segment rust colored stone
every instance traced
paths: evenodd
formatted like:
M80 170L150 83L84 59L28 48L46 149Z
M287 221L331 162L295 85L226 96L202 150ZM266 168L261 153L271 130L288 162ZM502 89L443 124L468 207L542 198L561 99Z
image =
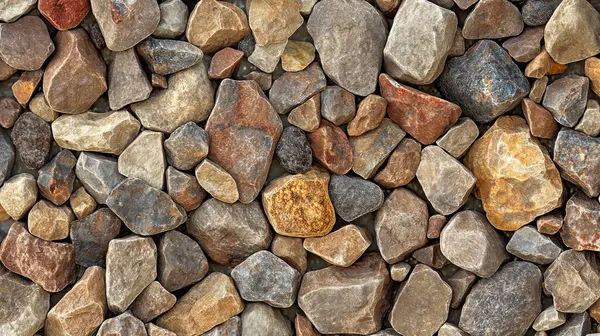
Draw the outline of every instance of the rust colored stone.
M322 335L318 332L317 332L308 318L302 315L296 314L295 323L294 321L295 331L297 336L320 336Z
M155 74L153 73L151 76L151 85L156 88L167 89L168 87L168 83L166 77L162 76L163 75Z
M386 99L376 95L371 94L360 102L358 108L355 118L347 125L347 131L349 136L359 136L378 127L385 116L387 104Z
M421 159L421 144L413 139L404 137L389 158L386 166L378 172L373 181L384 188L391 189L406 185L414 178Z
M588 312L593 319L597 322L600 323L600 300L597 300L589 309L588 307Z
M43 70L37 70L35 71L27 71L23 72L19 78L12 86L12 91L14 96L20 104L24 107L26 107L36 90L39 84L42 79L43 74Z
M320 106L320 94L316 94L299 106L295 108L289 113L288 118L288 122L293 125L298 127L308 132L312 132L316 131L319 127L321 121Z
M439 238L441 232L448 220L446 216L440 214L436 214L432 216L431 216L428 221L427 234L427 238L430 239L434 239Z
M552 235L557 233L561 228L563 224L563 219L562 215L557 213L558 214L549 214L539 217L536 221L537 230L541 233L546 234Z
M242 51L228 47L217 52L212 58L208 72L209 78L214 79L223 79L231 77L234 71L240 63L244 55L243 51Z
M41 195L56 205L62 205L68 200L73 190L73 184L75 180L75 168L77 161L75 157L70 151L65 149L60 152L48 163L41 168L38 175L37 184Z
M536 137L551 139L555 136L558 130L558 125L550 112L543 107L537 104L531 99L526 98L522 100L521 105L525 118L529 126L531 134Z
M58 30L66 30L74 28L85 18L90 9L90 4L89 0L38 0L38 8L41 14Z
M541 78L546 75L551 75L560 74L567 70L567 65L559 64L555 62L545 48L542 48L542 50L526 67L524 72L525 76L532 78Z
M584 69L586 78L587 76L591 83L591 88L596 94L600 95L600 59L595 57L591 57L585 60L585 65Z
M0 101L0 127L7 128L12 128L15 122L18 118L21 112L21 107L18 102L11 98L2 98Z
M342 129L325 120L322 120L318 129L312 133L308 135L308 139L315 158L326 168L333 173L338 174L346 174L352 168L353 160L352 148L346 135Z

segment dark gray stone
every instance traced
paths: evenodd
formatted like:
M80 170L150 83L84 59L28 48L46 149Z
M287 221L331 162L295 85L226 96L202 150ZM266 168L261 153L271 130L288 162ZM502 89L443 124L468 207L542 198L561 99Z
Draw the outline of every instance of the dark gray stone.
M154 73L162 75L168 75L188 68L202 61L203 55L202 51L194 45L184 41L164 39L157 39L150 37L136 46L136 49L141 57L151 70Z
M276 155L282 167L290 173L295 174L304 173L308 171L312 164L312 151L307 139L306 135L300 128L293 126L289 126L284 129L276 148Z
M368 213L376 211L383 205L384 195L380 187L376 184L358 177L353 177L345 175L332 175L329 184L329 194L336 212L345 222L350 222Z
M171 292L178 290L198 282L208 273L208 261L201 248L195 241L186 235L176 230L172 230L164 234L159 243L158 248L158 279L164 288Z
M12 142L9 137L4 131L0 130L0 186L10 177L12 168L15 160L15 150Z
M554 144L554 161L560 169L561 175L563 178L577 185L588 197L597 197L600 193L600 162L597 158L600 157L600 138L592 137L580 132L567 128L562 128L558 135Z
M506 250L510 253L524 260L540 264L550 264L558 257L563 250L559 245L552 241L549 237L539 233L534 226L524 226L515 232L506 246Z
M194 122L188 122L179 127L165 140L164 145L168 163L178 169L183 170L188 170L193 168L201 162L207 156L209 149L209 138L206 132Z
M589 78L575 75L568 75L553 82L547 86L542 105L549 111L557 122L564 126L571 127L575 126L585 111L587 103L587 98L589 86Z
M326 86L326 79L324 74L317 62L315 62L303 70L298 72L286 72L274 81L269 92L269 99L276 112L283 114L289 112L295 107L303 103L315 94L323 90Z
M43 197L49 200L57 206L64 204L71 196L73 189L73 185L75 178L75 172L74 170L77 160L70 150L62 150L47 164L42 167L39 171L37 182L38 188Z
M565 324L553 330L550 334L550 336L583 336L588 335L591 331L591 322L589 316L587 312L583 312L583 313L571 315Z
M75 260L76 264L86 267L96 266L105 267L105 256L108 248L109 242L119 234L121 226L121 221L109 208L102 208L79 220L71 222L70 231L70 238L73 244L75 251Z
M247 304L241 316L242 332L242 336L260 335L263 336L292 336L293 334L290 322L286 317L284 317L280 310L273 308L266 304L262 303L252 303Z
M523 20L526 25L531 26L540 26L546 24L549 20L561 0L526 0L521 9L522 15Z
M50 125L42 118L31 112L25 112L19 117L15 123L11 133L12 140L18 154L26 167L32 169L40 169L46 162L50 151L52 140L52 133Z
M87 152L81 152L78 159L75 171L78 179L83 185L88 193L100 204L105 204L110 193L115 186L126 178L118 172L118 164L115 158L99 154Z

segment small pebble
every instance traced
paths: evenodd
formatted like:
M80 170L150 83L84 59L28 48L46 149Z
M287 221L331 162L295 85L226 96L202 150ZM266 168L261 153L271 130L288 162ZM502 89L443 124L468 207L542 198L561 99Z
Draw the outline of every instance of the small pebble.
M559 245L554 242L548 237L538 232L534 226L524 226L515 232L506 246L507 252L524 260L533 262L539 264L550 264L558 257L563 250Z
M539 217L536 221L537 228L540 233L552 235L557 233L561 228L563 224L563 217L559 214L548 214Z
M28 215L27 221L29 232L36 237L49 241L61 240L67 238L69 234L70 223L74 220L74 215L71 209L66 206L56 206L45 200L41 200L32 207Z
M152 91L151 85L144 71L137 55L135 49L131 48L124 51L113 53L113 59L109 66L108 75L108 91L109 105L112 110L118 110L130 104L145 100L149 97Z
M43 70L38 70L34 71L29 71L23 72L19 78L12 86L12 91L14 96L21 106L26 107L36 90L38 86L42 79L43 74Z
M355 173L365 179L372 178L380 167L406 134L401 127L389 119L384 118L379 127L358 137L351 137L350 140L352 151L353 164L352 169Z
M436 141L436 144L458 160L465 155L472 144L479 136L479 130L476 123L471 119L467 117L459 119L447 132Z
M596 137L600 132L600 105L597 100L589 99L587 102L586 109L583 115L574 129L578 131L583 132L592 137Z
M231 48L228 47L219 51L212 57L208 73L209 78L214 79L223 79L231 77L231 76L242 60L243 58L243 53L242 51Z
M405 280L407 275L409 274L411 270L411 266L407 263L403 262L400 262L395 264L391 265L390 270L391 279L398 282L401 282Z
M288 122L292 125L296 126L302 129L307 132L313 132L317 130L321 122L320 103L320 94L317 93L306 101L291 111L288 116Z
M421 160L421 144L414 140L409 138L404 138L391 154L386 164L377 174L374 178L373 181L384 188L391 189L406 185L416 176L416 172Z
M529 126L530 131L532 135L539 138L552 139L558 131L558 124L555 120L550 112L530 99L524 98L521 103L521 109L523 110L523 114Z
M81 187L76 190L70 195L70 205L76 217L79 219L86 217L93 212L96 208L97 204L93 197L86 191L84 187Z
M0 101L0 126L4 128L12 128L15 122L18 118L21 113L21 107L17 101L11 98L2 98Z
M86 267L95 266L105 267L106 263L106 255L110 241L117 237L121 229L121 221L109 208L101 208L96 211L81 219L71 222L70 229L70 238L75 249L75 262L79 265Z

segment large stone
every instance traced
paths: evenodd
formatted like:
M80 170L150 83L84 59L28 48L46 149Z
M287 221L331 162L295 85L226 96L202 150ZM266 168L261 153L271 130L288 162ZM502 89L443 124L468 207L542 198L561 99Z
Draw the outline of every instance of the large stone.
M199 207L206 196L207 192L201 188L195 176L184 173L172 167L168 167L166 171L166 186L168 195L178 204L182 206L187 211L192 211Z
M182 35L185 31L189 14L188 6L182 0L168 0L159 4L160 14L160 20L158 25L152 35L159 38L175 38Z
M197 180L201 187L212 196L220 201L227 203L235 203L239 198L238 188L236 182L230 174L220 166L208 159L204 159L196 168L194 172Z
M462 34L464 38L472 40L487 39L496 39L519 35L523 31L524 23L518 8L508 0L480 0L467 17L464 23Z
M492 40L482 40L470 47L463 56L453 58L447 62L446 67L439 80L438 85L441 91L447 99L459 105L462 109L464 115L471 118L478 123L490 122L499 116L511 110L519 104L522 98L529 94L529 83L519 68L512 60L507 52Z
M0 334L9 336L28 335L33 335L43 327L50 304L50 294L44 290L38 285L30 281L24 279L13 273L6 271L0 267L0 297L2 297L2 304L0 307Z
M371 237L367 229L351 224L343 227L323 237L305 239L303 245L306 250L320 257L329 263L336 266L347 267L351 266L354 262L358 260L372 243Z
M347 173L353 167L353 151L347 136L341 128L325 120L322 119L318 129L308 135L308 139L315 159L328 170L333 173L342 175ZM364 144L369 146L369 143Z
M56 205L62 205L68 200L73 190L73 185L75 178L75 172L74 170L77 160L73 154L68 150L62 150L47 164L42 167L38 172L37 184L41 195L52 202Z
M49 241L61 240L68 237L70 224L74 219L74 214L68 206L56 206L45 200L41 200L32 207L28 215L28 229L31 234L39 238Z
M144 289L130 306L130 309L133 315L134 315L142 321L146 323L154 319L172 308L176 302L176 296L170 293L157 281L154 281Z
M43 79L43 90L46 100L51 108L56 111L69 114L77 114L88 110L107 89L106 74L106 66L84 29L71 30L58 32L55 38L56 50L46 68Z
M9 216L15 220L18 220L24 217L25 215L36 202L38 192L34 177L28 173L23 173L10 177L12 178L6 180L0 189L0 205Z
M82 152L79 156L76 167L76 175L78 179L98 204L105 204L110 193L115 186L126 178L118 173L118 165L117 160L111 157L93 153Z
M600 251L600 237L597 236L597 233L600 229L600 204L597 200L589 198L579 193L577 193L570 198L566 205L565 211L566 215L560 233L563 243L568 247L577 250L585 250Z
M115 335L132 336L146 336L147 334L146 329L142 321L137 318L131 314L131 312L127 311L115 317L105 320L100 327L96 335L99 336L111 336Z
M138 53L152 72L161 75L168 75L188 68L202 61L203 57L202 51L195 46L187 42L183 41L164 39L157 39L150 37L137 45L136 49Z
M285 317L280 310L271 307L263 303L250 303L247 306L241 316L242 331L241 336L251 335L272 336L291 336L293 335L289 320Z
M557 258L563 250L558 244L554 242L548 237L538 232L534 226L525 226L515 232L506 246L506 250L510 253L524 260L540 264L549 264Z
M542 147L538 141L530 135L529 129L524 119L517 117L500 117L489 130L479 139L474 143L464 161L466 165L473 173L477 179L476 186L476 196L481 199L488 219L492 225L501 230L515 230L544 214L560 206L563 187L559 172L554 165L545 147ZM505 190L512 190L508 194Z
M121 221L109 208L101 208L84 218L71 222L70 231L70 238L75 249L75 262L79 265L86 267L95 266L105 267L106 258L105 258L109 243L113 239L119 234L121 227Z
M312 164L312 151L307 139L306 135L300 128L293 126L289 126L284 129L276 148L276 155L281 166L288 172L293 174L300 173L304 173L309 170Z
M72 244L50 242L35 237L28 232L22 223L16 222L11 225L10 229L0 246L0 260L8 270L30 279L39 285L45 290L49 292L58 292L64 289L75 277L75 253Z
M124 312L138 296L157 276L157 251L156 246L152 238L135 236L126 236L128 237L114 239L110 241L106 256L106 293L108 306L111 311L116 314Z
M12 140L18 154L25 167L32 169L39 169L45 164L50 153L50 149L52 141L52 132L49 124L43 119L31 112L25 112L17 119L12 130L11 135Z
M380 187L374 183L360 178L344 175L332 175L329 185L329 194L335 210L338 215L346 222L351 222L368 213L374 212L382 206L384 199L384 194Z
M114 52L112 61L109 66L108 79L109 84L108 89L109 106L113 110L118 110L132 103L142 101L147 99L152 91L151 84L143 70L137 55L135 49L131 48L120 52Z
M299 1L293 0L280 0L276 1L268 0L251 0L246 5L246 9L248 13L249 24L257 44L261 46L265 46L278 43L287 42L288 38L301 26L304 21L300 13L300 5Z
M386 164L377 174L372 180L383 188L391 189L406 185L415 177L420 162L421 146L418 142L410 138L404 138L391 154Z
M452 47L457 27L457 17L453 12L426 0L410 0L402 2L395 17L384 51L384 63L386 72L398 80L415 84L430 84L439 76L443 69L448 53Z
M163 148L163 141L164 137L162 133L151 131L143 131L137 136L121 154L118 159L118 169L121 174L127 177L133 177L141 179L148 184L158 189L163 189L164 176L166 167L166 160Z
M16 20L23 15L35 8L37 1L35 0L17 1L7 0L3 0L0 4L0 21L12 22Z
M355 116L356 111L355 98L353 94L342 88L337 86L328 86L321 93L321 114L323 118L331 122L337 126L350 122Z
M323 0L316 4L308 20L307 29L313 39L325 72L333 82L356 95L365 96L374 92L377 84L377 77L380 71L387 32L387 24L383 16L370 4L357 0Z
M226 79L221 82L217 95L215 106L206 125L206 131L211 139L208 157L229 172L236 181L239 192L239 200L243 203L250 203L256 198L266 180L277 142L282 133L283 127L281 120L256 82L252 81L237 81Z
M60 30L66 30L74 28L78 26L88 13L90 9L89 1L85 0L77 0L64 3L58 0L41 0L38 4L38 8L41 14L56 28Z
M557 122L564 126L570 127L574 127L585 111L589 85L589 78L575 75L568 75L551 83L547 88L544 97L543 106L547 108Z
M315 95L326 88L326 78L317 61L309 66L304 70L297 72L287 72L273 82L272 86L269 92L269 99L278 113L283 114L288 112L298 105L302 104ZM320 111L320 99L317 110Z
M368 334L373 333L381 329L383 316L388 305L386 298L390 280L389 273L384 261L376 254L367 254L352 266L346 267L331 266L326 268L306 273L303 278L298 296L298 304L318 331L324 334Z
M209 149L209 138L207 133L199 126L194 122L190 121L177 128L164 142L164 147L169 164L180 170L190 170L196 166L207 156Z
M198 243L186 235L176 230L172 230L165 233L160 240L158 248L158 278L161 284L169 291L175 291L196 283L200 281L208 273L208 263L207 259Z
M600 139L595 137L591 137L583 133L567 128L562 128L557 137L554 146L554 161L560 169L563 178L575 184L589 197L597 197L600 193L600 176L597 171L600 169L600 161L595 159L600 153Z
M347 131L349 136L358 136L376 128L380 125L386 113L387 103L386 99L377 95L371 94L364 98L359 104L355 118L347 125Z
M26 16L13 23L0 23L0 56L7 65L18 70L27 70L31 71L40 69L50 55L54 52L55 48L54 44L50 38L47 27L41 19L37 16ZM7 5L3 0L0 7ZM60 52L60 46L58 46L58 52ZM24 3L29 1L22 1Z
M276 234L271 244L271 249L272 253L280 258L300 272L303 276L307 269L307 252L303 246L303 239L301 238L283 236Z
M479 130L476 123L470 118L465 117L459 119L445 134L436 141L436 144L442 148L452 156L458 159L465 155L472 144L479 136Z
M11 172L15 159L15 149L11 139L6 132L0 131L0 186L7 180L10 178Z
M203 250L211 260L217 263L230 266L235 266L254 253L268 248L272 239L272 234L268 222L257 200L249 204L236 203L229 204L213 199L209 199L202 204L190 217L186 224L187 232L198 241Z

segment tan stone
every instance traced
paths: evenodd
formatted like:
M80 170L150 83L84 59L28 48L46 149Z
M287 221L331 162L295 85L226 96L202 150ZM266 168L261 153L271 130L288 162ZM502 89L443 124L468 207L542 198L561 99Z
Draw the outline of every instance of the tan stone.
M312 63L315 58L315 48L311 43L299 41L289 40L287 44L281 57L282 67L285 71L289 71L294 72L299 71L305 69L308 65Z
M367 229L351 224L345 226L338 230L328 234L322 237L305 239L303 245L306 250L320 257L329 263L336 266L346 267L350 266L357 260L358 260L370 245L372 240Z
M560 74L567 70L567 66L565 65L559 64L555 62L545 48L542 48L542 50L526 67L524 72L525 76L532 78L541 78L546 75Z
M12 86L13 97L14 96L21 106L26 107L37 88L42 79L43 71L41 70L37 70L35 71L27 71L23 72L17 81Z
M536 79L531 86L531 89L529 94L529 98L533 101L538 104L541 103L544 94L549 80L547 76L543 76L543 77Z
M421 159L421 146L419 142L409 138L404 138L392 153L385 166L377 174L372 180L382 187L385 188L391 189L406 185L414 178Z
M86 191L84 187L81 187L71 194L70 201L70 205L75 215L79 219L83 218L87 216L93 212L96 208L97 204L94 198Z
M176 334L163 328L159 327L152 323L147 323L146 325L146 329L148 336L177 336Z
M130 309L133 314L143 322L148 322L152 320L173 307L176 302L176 296L170 293L157 281L154 281L144 289L131 305Z
M34 113L43 119L48 122L53 122L59 115L59 113L53 110L47 103L43 93L39 92L29 101L29 109Z
M195 169L195 175L201 187L213 197L225 203L234 203L239 199L239 195L237 185L233 178L225 169L213 162L205 158Z
M349 136L359 136L378 127L381 123L385 115L386 111L387 103L386 99L377 95L371 94L360 102L358 108L356 115L352 121L347 126L347 132Z
M31 234L39 238L50 241L59 240L67 238L69 235L70 222L74 220L74 214L68 206L55 206L50 202L45 200L41 200L33 206L28 215L28 228Z
M18 220L24 217L27 212L35 203L37 198L38 190L35 178L31 175L27 173L21 173L6 180L0 189L0 205L9 216L15 220Z
M127 177L133 177L141 179L151 186L159 189L163 189L166 164L166 159L163 147L164 133L145 130L136 137L118 157L118 169L119 173Z
M585 74L589 79L591 83L591 88L596 94L600 94L600 59L595 57L591 57L585 60L585 69L584 67Z
M308 132L312 132L316 131L319 127L321 121L320 106L320 94L317 93L310 98L306 102L295 108L289 113L288 118L288 122L293 125L298 127Z
M304 21L300 13L300 2L297 0L251 0L247 2L246 7L248 14L249 23L254 37L258 45L263 46L279 43L286 42L291 35L301 26Z
M271 252L282 259L297 270L303 275L307 269L307 253L303 246L303 240L300 238L292 237L288 237L280 235L275 235L271 244Z

